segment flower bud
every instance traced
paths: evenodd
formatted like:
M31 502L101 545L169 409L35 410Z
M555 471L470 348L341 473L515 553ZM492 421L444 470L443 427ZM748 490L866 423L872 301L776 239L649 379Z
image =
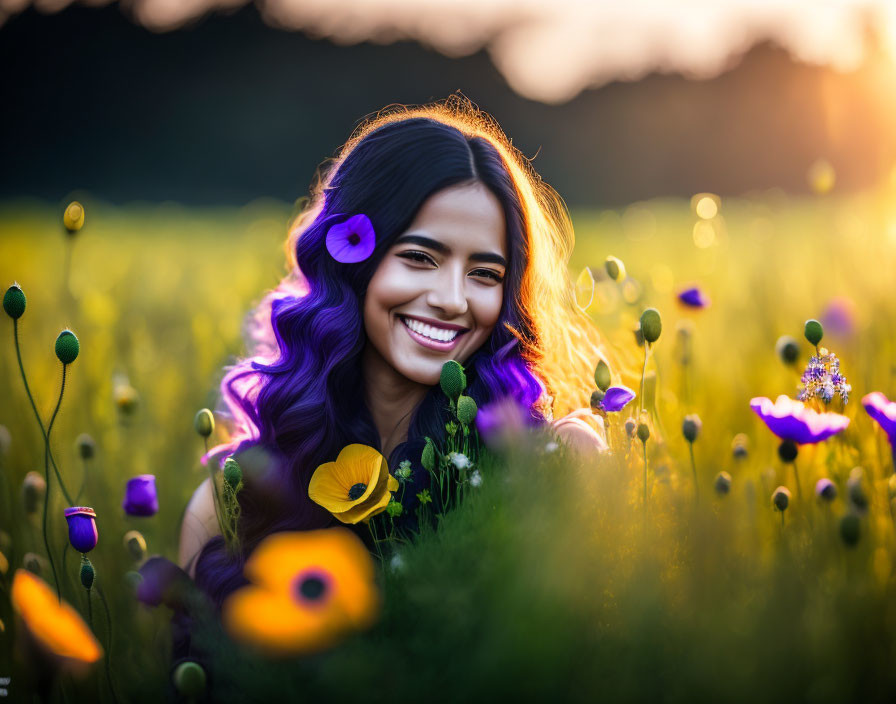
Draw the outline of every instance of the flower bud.
M807 340L814 346L818 346L823 337L823 328L821 323L818 320L810 319L805 322L804 334Z
M772 502L776 510L783 512L788 508L791 498L791 493L785 486L779 486L774 492L772 498Z
M80 580L85 589L90 590L94 584L95 578L95 570L90 560L84 555L82 555L80 570L79 577L80 575Z
M660 336L662 328L661 318L658 310L654 308L648 308L642 314L640 318L640 328L644 339L647 343L651 344L657 341Z
M28 516L36 513L44 496L45 496L47 487L45 479L36 471L29 471L24 478L22 488L22 499L25 512Z
M92 459L95 454L95 442L91 436L86 433L81 433L76 439L75 445L82 460L87 460Z
M783 440L778 448L778 455L782 462L787 463L793 463L798 455L798 448L797 444L790 440Z
M796 339L788 335L783 335L777 340L776 347L776 353L784 364L789 365L795 364L799 356L799 345Z
M698 415L694 414L690 414L685 416L682 427L682 431L685 438L689 443L693 443L697 438L702 427L702 423Z
M602 409L601 404L605 396L604 391L598 389L593 391L590 398L590 407L592 411L596 413Z
M63 222L64 226L69 233L73 234L82 228L85 220L85 212L83 206L77 201L73 201L65 209L63 217Z
M172 678L175 687L180 694L188 700L194 700L201 696L205 690L206 686L206 675L205 671L197 662L191 661L185 661L178 664L173 673Z
M460 395L457 400L457 415L460 422L466 425L472 425L475 420L478 410L476 403L470 396Z
M860 478L851 476L847 482L847 493L849 501L859 514L863 514L867 512L869 505L869 501L861 482Z
M839 533L845 545L852 547L858 543L861 531L861 522L859 516L853 513L847 513L841 518L839 526Z
M621 281L626 277L625 266L621 260L614 256L608 256L606 259L604 264L606 272L611 279L617 282Z
M15 320L19 318L24 314L26 306L26 296L21 288L18 284L14 284L7 289L4 296L3 303L3 307L8 316Z
M594 376L595 382L599 390L606 392L612 382L610 369L607 363L602 358L596 365Z
M627 434L630 438L634 436L636 428L636 421L632 418L630 418L625 421L624 427Z
M236 492L242 483L243 476L241 467L233 457L228 457L225 462L223 470L224 479L231 488Z
M820 478L816 484L815 492L818 498L827 502L833 501L837 495L837 487L829 478Z
M421 456L421 463L426 470L433 471L435 468L435 449L431 440L427 437L426 443Z
M139 531L133 530L129 530L123 537L123 543L131 558L136 562L141 562L145 557L147 550L146 542L144 537Z
M205 407L197 412L194 418L194 426L197 433L203 437L208 437L214 432L215 426L214 416L210 410Z
M749 442L747 434L739 433L734 438L732 442L732 454L737 459L744 459L748 454L748 446Z
M642 422L637 425L637 436L642 443L646 443L650 436L649 428L647 424Z
M136 390L127 383L117 383L113 389L113 395L116 405L121 413L125 416L130 416L136 411L139 401L139 396Z
M71 330L66 329L61 332L57 338L55 344L55 352L58 359L65 365L73 363L78 356L80 348L78 339Z
M443 365L440 376L440 385L444 393L451 399L456 401L466 387L466 378L462 367L456 360L450 360Z
M720 471L717 475L714 481L714 487L716 492L720 495L727 495L730 491L730 489L732 480L731 475L724 471Z

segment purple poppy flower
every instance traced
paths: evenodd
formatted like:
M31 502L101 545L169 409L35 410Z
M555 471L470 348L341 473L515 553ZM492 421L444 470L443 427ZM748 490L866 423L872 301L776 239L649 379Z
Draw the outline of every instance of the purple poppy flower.
M678 295L679 301L686 306L693 308L703 309L710 305L710 298L698 287L694 286L683 290Z
M142 578L136 589L136 596L140 602L153 607L163 604L176 611L186 608L188 595L192 585L192 580L184 570L166 558L159 556L150 557L140 568L139 573Z
M367 259L372 253L375 247L376 241L375 233L370 219L365 214L357 214L344 222L331 226L326 235L326 246L331 256L336 260L343 263L355 263Z
M838 413L819 413L806 407L804 403L791 399L784 395L779 395L774 404L767 397L757 397L750 400L750 407L765 423L773 433L783 440L789 440L798 444L813 444L824 440L844 430L849 424L849 418Z
M529 424L528 415L525 408L512 397L508 396L478 408L474 423L478 432L488 447L492 449L496 449L506 446L513 437L523 432Z
M896 452L896 402L891 402L882 392L872 392L863 397L862 403L868 415L876 421L884 431Z
M154 475L146 474L129 479L126 486L125 497L122 505L126 514L133 516L152 516L156 514L159 508Z
M98 541L98 532L95 520L96 516L94 509L87 507L71 507L64 510L64 514L68 524L69 532L69 540L73 548L82 553L86 553L94 549Z
M606 412L617 412L621 410L636 397L636 393L627 387L621 386L610 386L607 390L603 398L600 402L600 408Z

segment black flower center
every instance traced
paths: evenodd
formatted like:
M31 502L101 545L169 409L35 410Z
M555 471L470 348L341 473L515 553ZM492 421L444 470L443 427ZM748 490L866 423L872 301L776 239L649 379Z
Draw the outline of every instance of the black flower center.
M298 586L298 591L303 598L310 601L316 601L321 599L327 594L328 586L325 580L317 576L309 576L302 580Z
M355 483L350 489L348 495L350 500L355 500L361 497L366 491L367 485L363 483Z
M360 241L360 236L356 233L351 233L348 238L349 243L352 245L357 245Z

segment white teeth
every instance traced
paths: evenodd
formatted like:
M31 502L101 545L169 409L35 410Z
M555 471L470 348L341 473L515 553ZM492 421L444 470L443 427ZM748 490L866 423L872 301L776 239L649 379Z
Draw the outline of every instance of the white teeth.
M401 317L405 325L415 332L436 341L444 342L448 342L454 339L460 332L456 330L447 330L437 328L413 319Z

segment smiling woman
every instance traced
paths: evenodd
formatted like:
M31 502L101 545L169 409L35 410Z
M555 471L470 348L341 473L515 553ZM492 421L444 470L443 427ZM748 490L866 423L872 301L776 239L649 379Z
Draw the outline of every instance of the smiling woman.
M580 410L588 405L594 366L601 355L598 333L591 320L576 307L566 265L573 246L572 226L562 200L535 172L494 121L460 97L414 109L400 107L377 115L359 128L312 191L312 198L293 223L287 243L291 273L265 299L252 317L252 355L229 370L221 385L234 433L231 442L212 451L213 458L259 450L269 459L262 470L244 472L245 484L240 492L239 551L235 556L214 532L214 499L208 482L198 489L185 515L181 544L181 564L195 568L197 582L218 604L244 582L241 566L257 544L273 531L315 529L336 524L334 516L308 497L314 468L335 460L342 449L355 443L381 451L391 469L409 461L413 490L404 492L405 514L410 516L429 476L420 463L426 437L440 437L449 416L438 381L443 365L453 359L464 365L468 379L465 393L480 407L508 396L523 408L534 426L552 421L554 411L567 416L554 423L558 434L582 451L603 449L602 425Z

